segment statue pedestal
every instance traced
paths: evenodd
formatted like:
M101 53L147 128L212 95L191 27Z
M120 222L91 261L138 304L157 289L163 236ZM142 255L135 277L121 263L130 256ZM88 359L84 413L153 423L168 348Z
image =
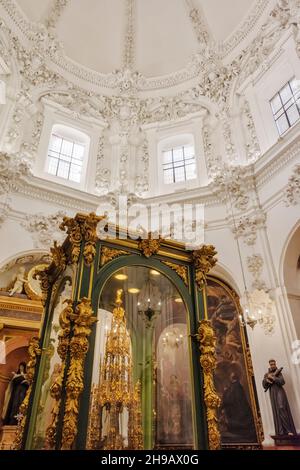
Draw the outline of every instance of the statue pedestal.
M17 426L15 425L4 425L0 431L0 450L11 450L11 447L14 442L17 430Z
M271 435L272 439L274 439L276 447L277 446L287 446L300 447L300 434L296 434L291 436L289 435Z

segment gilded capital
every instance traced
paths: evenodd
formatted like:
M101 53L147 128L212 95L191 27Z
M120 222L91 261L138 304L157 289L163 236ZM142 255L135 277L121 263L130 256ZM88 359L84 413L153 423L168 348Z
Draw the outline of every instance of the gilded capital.
M71 244L71 263L77 263L80 255L82 241L84 243L83 255L86 264L89 265L93 262L96 252L96 243L98 239L96 231L98 223L107 217L105 216L98 216L93 212L89 214L84 214L78 213L74 218L64 217L59 229L66 230L68 236Z
M213 245L204 245L198 250L193 251L192 256L196 272L196 283L201 290L206 283L206 277L207 275L217 262L217 258L214 257L217 253Z

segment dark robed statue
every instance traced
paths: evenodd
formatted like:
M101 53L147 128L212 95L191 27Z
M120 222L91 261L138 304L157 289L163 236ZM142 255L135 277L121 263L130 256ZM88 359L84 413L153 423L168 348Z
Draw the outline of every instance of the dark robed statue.
M283 386L285 383L281 370L277 368L276 361L272 359L269 362L269 367L268 371L265 375L262 383L266 392L269 388L273 415L275 428L275 433L277 436L282 435L296 435L296 431L286 394Z
M26 363L22 361L19 365L17 372L13 372L13 376L7 389L5 396L5 400L3 409L2 413L3 425L18 425L17 416L18 415L20 406L25 398L26 392L29 386L28 382L26 378Z

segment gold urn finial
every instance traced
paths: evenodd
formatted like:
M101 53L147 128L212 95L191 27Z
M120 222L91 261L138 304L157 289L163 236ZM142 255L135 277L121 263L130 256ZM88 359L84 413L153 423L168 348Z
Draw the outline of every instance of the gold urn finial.
M122 304L122 298L121 298L123 293L123 289L118 289L117 291L116 304L119 306L123 305Z
M117 306L113 309L113 316L122 320L124 319L124 316L125 312L123 307L122 306L123 302L122 299L123 289L119 289L118 288L115 302Z

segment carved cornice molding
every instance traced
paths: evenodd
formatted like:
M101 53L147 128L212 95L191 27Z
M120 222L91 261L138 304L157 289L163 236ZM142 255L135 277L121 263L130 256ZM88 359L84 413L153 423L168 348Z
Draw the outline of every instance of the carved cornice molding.
M220 46L220 53L225 56L232 52L247 36L252 30L255 26L259 19L270 5L275 2L273 0L257 0L251 10L248 16L228 38Z
M294 138L286 145L281 149L277 149L273 148L268 152L259 160L254 164L254 171L256 183L257 187L259 188L263 186L271 180L275 175L279 173L281 169L285 167L291 161L295 160L297 161L300 157L300 135L297 135L297 131L298 133L300 128L299 126L294 126L296 127L289 132L294 132L293 134ZM281 142L284 144L284 141L280 139L279 146Z
M50 11L45 23L46 23L47 28L54 28L56 25L58 20L62 14L69 1L70 0L52 0L53 3L52 3Z
M76 190L73 191L74 197L67 193L67 188L62 188L62 192L60 192L56 189L51 190L49 187L37 186L34 179L30 180L24 180L18 181L18 184L14 184L13 188L14 192L25 195L33 199L41 200L56 204L61 207L82 212L90 212L95 211L99 203L99 199L94 195L86 193L82 193ZM43 179L43 184L46 182Z

